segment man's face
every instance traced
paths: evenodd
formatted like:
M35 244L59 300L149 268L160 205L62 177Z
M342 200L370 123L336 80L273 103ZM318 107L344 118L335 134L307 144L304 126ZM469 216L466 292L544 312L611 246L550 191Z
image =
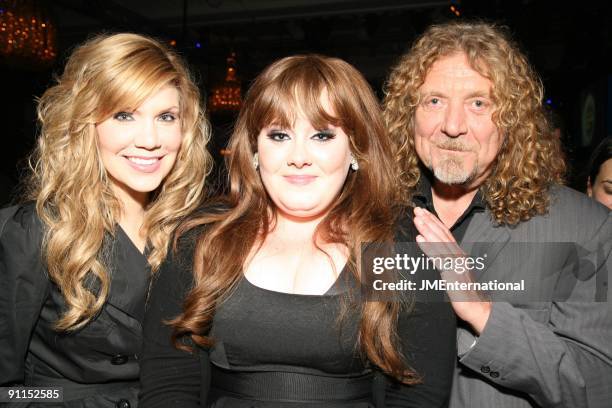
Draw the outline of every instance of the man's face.
M489 174L502 143L502 137L492 119L493 105L491 94L492 82L472 69L463 52L439 58L431 67L420 90L421 101L415 112L415 148L419 157L427 167L431 169L436 179L446 184L474 187L480 186Z

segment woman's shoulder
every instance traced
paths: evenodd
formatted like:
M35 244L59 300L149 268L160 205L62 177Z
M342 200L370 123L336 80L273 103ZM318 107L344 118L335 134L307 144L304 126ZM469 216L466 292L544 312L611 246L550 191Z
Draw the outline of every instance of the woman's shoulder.
M43 229L43 225L36 211L36 207L34 202L29 202L0 209L0 239L15 244L23 244L38 245L42 239Z
M220 199L214 201L210 201L203 204L183 219L179 226L175 232L172 241L173 252L178 258L192 257L198 240L204 236L231 208Z
M42 223L36 212L35 203L27 203L0 209L0 277L6 285L3 289L14 291L21 286L16 282L27 282L27 290L42 289L48 280L39 278L47 275L44 270L41 252L43 236L43 230ZM3 292L1 296L10 296Z

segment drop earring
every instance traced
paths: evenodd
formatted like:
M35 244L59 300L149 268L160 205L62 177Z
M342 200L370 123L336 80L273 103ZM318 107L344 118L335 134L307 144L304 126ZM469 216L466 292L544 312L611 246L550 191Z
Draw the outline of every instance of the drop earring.
M256 152L253 157L253 166L255 170L257 170L259 166L258 155L258 153Z
M352 156L351 158L350 167L353 171L357 171L359 169L359 165L356 159Z

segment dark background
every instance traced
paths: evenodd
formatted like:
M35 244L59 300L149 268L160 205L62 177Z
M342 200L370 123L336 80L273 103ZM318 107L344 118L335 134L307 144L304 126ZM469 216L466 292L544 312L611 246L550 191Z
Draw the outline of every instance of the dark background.
M454 19L479 18L507 25L543 79L546 91L546 102L554 121L560 129L565 148L570 160L569 184L578 189L584 189L583 173L591 148L606 135L612 134L612 107L609 100L612 87L611 50L612 13L605 1L575 1L571 2L531 0L502 1L466 0L461 1L337 0L67 0L45 1L21 0L30 2L48 15L56 28L58 56L53 63L45 66L0 55L0 77L2 81L2 147L0 151L0 205L16 198L16 187L24 171L24 158L33 146L36 134L35 101L52 82L53 75L61 73L64 61L74 46L96 33L127 31L149 34L168 42L174 41L177 49L187 58L204 94L224 81L227 55L234 50L237 56L237 72L244 93L253 78L268 64L281 57L298 53L315 52L343 58L362 71L377 93L382 97L382 86L391 66L429 24ZM233 114L212 114L213 140L210 148L218 163L232 125ZM16 0L0 0L0 11L10 7ZM459 10L459 17L451 9Z

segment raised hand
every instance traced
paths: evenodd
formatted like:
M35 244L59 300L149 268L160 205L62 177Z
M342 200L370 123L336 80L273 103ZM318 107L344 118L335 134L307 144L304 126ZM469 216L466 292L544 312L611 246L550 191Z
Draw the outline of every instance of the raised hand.
M464 251L460 248L449 229L435 216L425 209L417 207L414 210L414 222L419 234L416 239L419 246L428 257L466 257ZM485 299L481 292L472 290L448 290L448 294L454 310L458 317L470 324L479 335L483 331L491 311L491 303ZM439 271L442 279L451 282L473 282L470 271L460 272L444 269Z

